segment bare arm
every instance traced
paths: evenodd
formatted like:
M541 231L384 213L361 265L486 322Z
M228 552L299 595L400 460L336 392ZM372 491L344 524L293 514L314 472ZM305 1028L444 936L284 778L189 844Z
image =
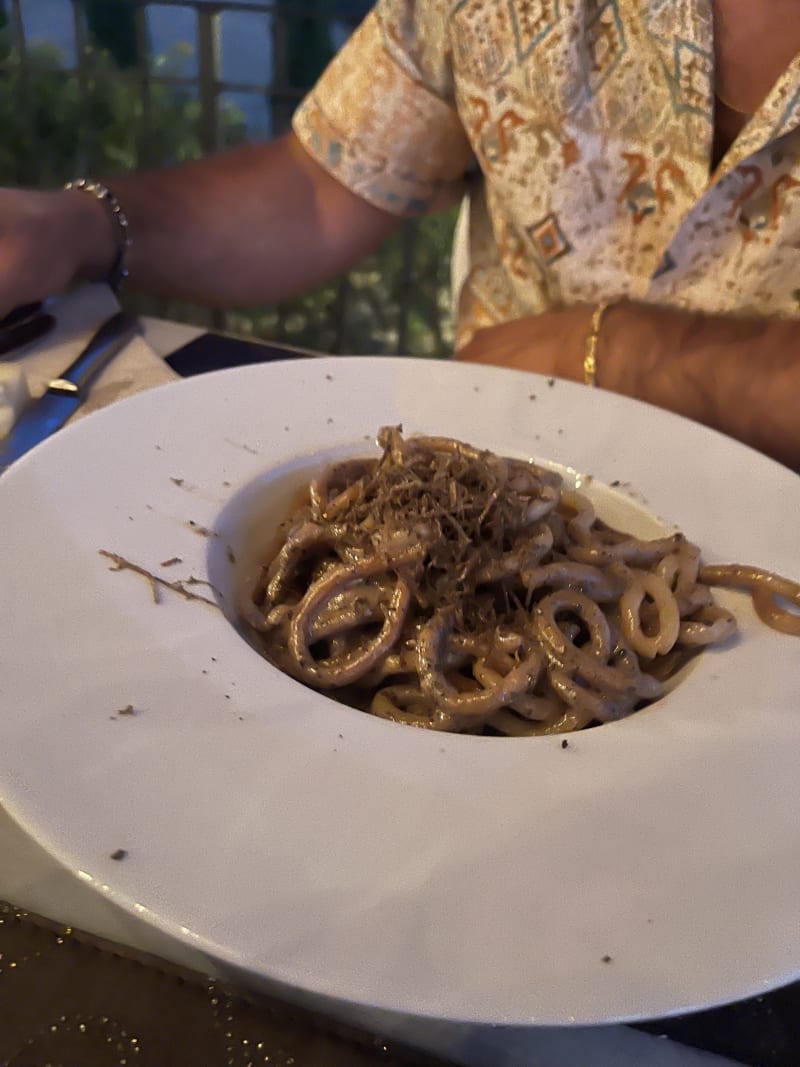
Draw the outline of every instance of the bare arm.
M800 321L714 316L625 303L610 308L603 323L597 354L600 387L641 399L709 425L770 455L800 471ZM583 381L583 359L592 308L579 307L540 315L480 331L459 355L471 361L500 364Z
M397 217L377 209L339 184L306 153L291 133L269 144L247 146L201 161L163 171L128 176L109 182L128 215L134 242L130 255L131 279L137 286L166 295L225 306L272 302L293 296L346 270L379 245L401 223ZM114 258L113 234L104 208L82 192L36 193L5 189L0 192L0 314L12 306L47 295L79 276L104 275Z
M200 301L225 305L270 302L293 296L346 270L368 254L397 228L401 220L372 206L335 180L307 154L292 133L270 143L245 147L170 171L124 178L112 184L128 215L135 240L130 261L132 281L144 288Z
M604 370L599 377L600 384L617 392L636 397L700 421L742 441L800 471L800 325L797 321L681 313L633 305L620 307L608 315Z

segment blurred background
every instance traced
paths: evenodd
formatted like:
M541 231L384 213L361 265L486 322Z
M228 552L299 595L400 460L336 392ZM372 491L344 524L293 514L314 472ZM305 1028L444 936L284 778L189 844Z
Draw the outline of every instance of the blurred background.
M0 183L53 188L76 176L109 178L124 171L185 161L246 140L267 140L287 130L296 105L373 4L367 0L0 0ZM334 353L398 353L441 358L452 350L449 265L454 213L407 223L383 248L348 275L300 299L276 306L227 312L156 300L128 290L125 303L143 312Z

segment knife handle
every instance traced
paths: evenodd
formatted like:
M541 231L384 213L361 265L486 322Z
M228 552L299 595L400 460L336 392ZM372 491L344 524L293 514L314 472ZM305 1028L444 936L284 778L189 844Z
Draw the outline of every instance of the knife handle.
M130 340L139 329L137 317L127 312L120 311L116 313L101 326L84 349L60 377L50 382L47 391L54 394L77 396L82 400L91 381Z

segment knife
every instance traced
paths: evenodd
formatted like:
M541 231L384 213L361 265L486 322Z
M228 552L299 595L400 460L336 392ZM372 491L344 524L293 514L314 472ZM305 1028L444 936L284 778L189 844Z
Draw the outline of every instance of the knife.
M90 385L96 376L139 330L138 319L128 312L117 312L102 324L82 352L60 377L51 381L42 397L31 404L23 413L7 437L0 442L0 474L14 461L59 429L84 402Z

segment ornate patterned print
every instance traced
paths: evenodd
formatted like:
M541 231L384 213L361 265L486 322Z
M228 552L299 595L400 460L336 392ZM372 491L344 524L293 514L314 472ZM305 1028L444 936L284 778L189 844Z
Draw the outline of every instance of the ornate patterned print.
M800 56L791 64L712 174L714 48L710 0L380 0L295 115L295 130L306 148L344 184L384 209L400 215L419 215L453 202L466 191L464 206L469 218L469 265L458 298L458 345L465 344L477 328L553 308L625 297L713 313L737 310L783 315L800 315Z

